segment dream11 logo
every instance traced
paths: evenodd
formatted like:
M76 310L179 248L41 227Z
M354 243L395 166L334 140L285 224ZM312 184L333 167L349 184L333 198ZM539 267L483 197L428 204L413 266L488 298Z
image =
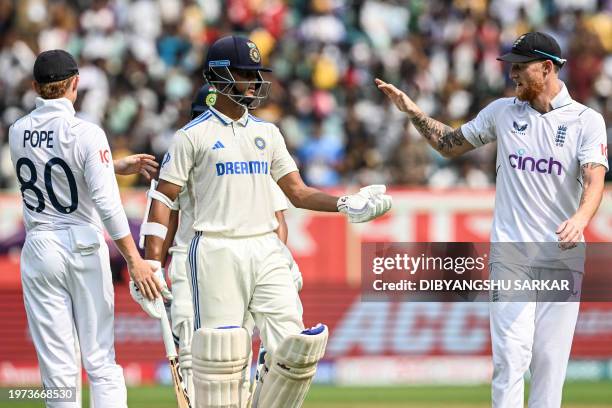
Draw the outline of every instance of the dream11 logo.
M525 155L525 149L519 149L516 154L510 154L508 158L511 167L518 170L542 173L551 174L555 173L560 177L562 173L562 164L551 157L547 159L539 159Z

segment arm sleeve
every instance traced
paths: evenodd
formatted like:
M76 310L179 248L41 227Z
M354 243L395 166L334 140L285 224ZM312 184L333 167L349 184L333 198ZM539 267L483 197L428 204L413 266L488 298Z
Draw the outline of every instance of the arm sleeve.
M130 230L127 217L122 206L118 185L115 176L113 162L110 152L110 148L105 134L103 130L97 127L96 129L87 140L84 150L84 178L93 202L100 217L111 238L115 240L122 238L130 234ZM109 153L107 159L100 153L107 150Z
M271 187L272 191L274 212L287 210L288 208L287 199L278 184L272 180L270 180Z
M162 166L160 172L159 178L183 187L186 183L190 172L195 162L195 148L190 136L184 131L180 130L175 133L174 139L168 151L162 161Z
M278 128L274 125L273 134L273 141L274 147L271 165L271 174L275 182L276 181L291 172L298 171L297 165L291 156L288 151L283 137Z
M500 104L501 99L491 103L481 110L475 118L461 126L461 130L466 140L474 146L479 147L494 141L498 138L495 133L495 114Z
M588 116L583 120L582 139L578 154L578 159L581 166L590 163L596 163L604 165L609 170L607 155L607 137L605 123L602 115L590 109L584 114Z

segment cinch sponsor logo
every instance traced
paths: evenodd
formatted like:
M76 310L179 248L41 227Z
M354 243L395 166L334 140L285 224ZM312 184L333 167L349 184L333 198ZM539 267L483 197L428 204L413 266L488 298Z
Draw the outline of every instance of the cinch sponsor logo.
M227 175L232 174L268 174L269 168L269 163L264 161L236 161L234 162L224 162L216 163L216 170L217 176Z
M551 157L547 159L539 159L525 155L525 149L519 149L517 153L509 155L509 161L511 167L519 170L526 171L550 174L555 173L560 176L562 172L562 164Z

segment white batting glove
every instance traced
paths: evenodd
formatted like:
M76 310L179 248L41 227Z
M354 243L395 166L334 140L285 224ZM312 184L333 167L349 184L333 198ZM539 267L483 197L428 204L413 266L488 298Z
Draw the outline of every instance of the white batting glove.
M133 281L130 281L129 285L130 289L130 293L134 301L136 301L149 316L157 319L161 319L161 313L165 313L165 309L163 300L170 301L174 298L167 286L164 276L164 271L159 261L149 260L145 261L156 268L155 275L160 284L162 297L163 299L158 298L152 301L146 298L141 292Z
M340 197L337 203L338 211L347 215L350 223L360 223L369 221L382 215L388 211L392 205L392 199L390 195L385 195L386 189L385 185L371 185L362 188L357 194Z

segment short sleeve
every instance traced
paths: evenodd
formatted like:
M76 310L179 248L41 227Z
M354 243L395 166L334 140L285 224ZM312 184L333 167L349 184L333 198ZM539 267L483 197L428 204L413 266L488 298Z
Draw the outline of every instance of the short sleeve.
M607 136L605 123L602 115L589 108L584 114L587 115L582 122L582 139L578 154L578 159L581 166L590 163L595 163L604 165L608 170L609 168L607 157Z
M284 139L278 128L274 126L273 134L274 142L274 149L272 155L271 170L271 174L275 182L276 181L291 172L298 171L297 166L287 149Z
M279 211L283 211L288 209L287 199L283 192L276 182L270 180L271 187L273 200L273 207L275 212Z
M461 130L466 140L474 146L479 147L492 142L497 139L495 132L495 117L502 100L500 99L491 103L481 110L475 118L461 126Z
M175 133L173 142L162 160L159 178L167 181L182 187L186 184L190 172L195 162L195 148L190 136L184 131L180 130Z

